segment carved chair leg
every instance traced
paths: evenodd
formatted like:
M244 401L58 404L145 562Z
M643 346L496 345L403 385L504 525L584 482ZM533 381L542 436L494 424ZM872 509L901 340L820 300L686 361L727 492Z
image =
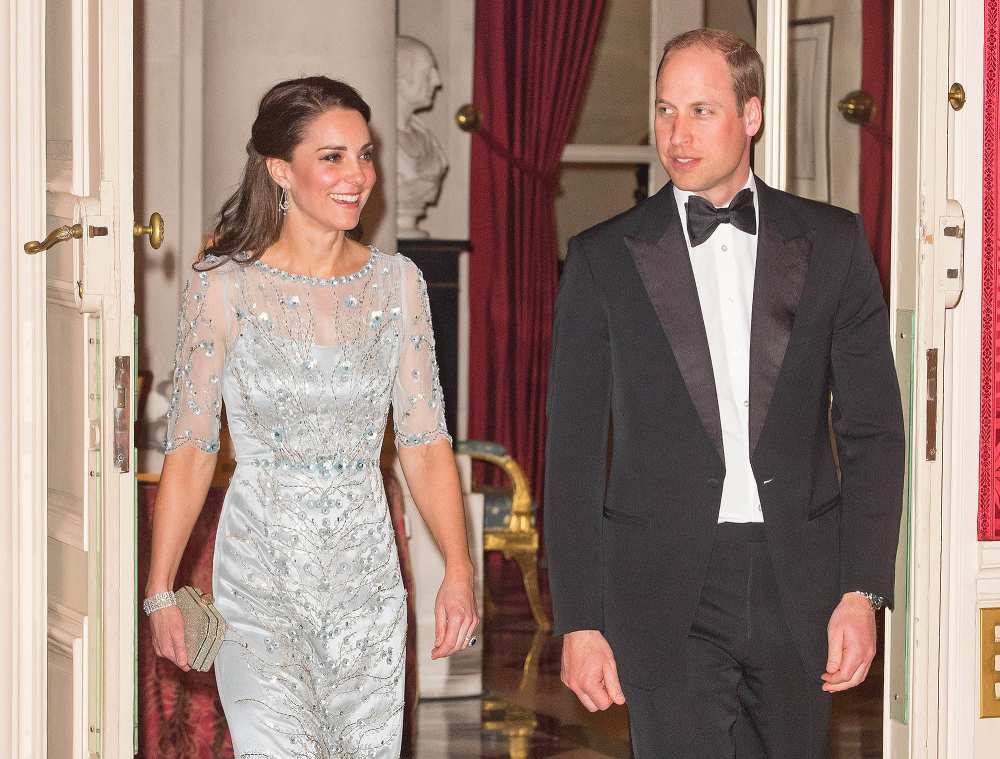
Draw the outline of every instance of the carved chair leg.
M498 608L492 598L492 595L489 589L487 578L488 574L488 569L484 566L482 589L483 598L484 616L487 618L495 618L498 613Z
M550 638L548 631L538 628L534 633L530 650L525 658L522 670L522 674L518 689L518 694L535 694L539 672L539 662L545 643Z
M542 630L547 631L551 630L552 626L542 602L538 577L537 556L535 552L519 552L511 552L511 557L516 561L521 571L532 614L538 627Z
M530 735L512 735L508 737L508 752L510 759L529 759L532 741Z

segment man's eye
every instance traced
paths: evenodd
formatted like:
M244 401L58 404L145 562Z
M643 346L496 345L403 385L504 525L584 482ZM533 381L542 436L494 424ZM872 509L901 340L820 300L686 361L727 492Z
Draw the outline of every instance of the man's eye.
M374 151L365 151L360 156L362 160L371 162L374 158Z

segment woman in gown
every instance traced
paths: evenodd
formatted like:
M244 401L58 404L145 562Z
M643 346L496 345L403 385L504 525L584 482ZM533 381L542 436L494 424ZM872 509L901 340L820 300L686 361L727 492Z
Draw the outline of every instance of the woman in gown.
M223 207L214 237L185 292L181 312L163 472L154 514L152 559L146 594L156 653L188 669L181 616L170 595L182 553L209 486L219 445L220 414L224 405L238 461L220 518L214 561L213 596L229 629L215 664L217 683L238 758L385 759L399 756L403 707L405 596L378 461L390 403L401 465L416 503L445 556L446 571L436 602L437 639L431 656L446 656L473 644L477 618L459 482L446 426L424 279L411 261L347 239L375 183L369 107L351 87L322 76L276 84L262 99L247 148L248 158L241 186Z

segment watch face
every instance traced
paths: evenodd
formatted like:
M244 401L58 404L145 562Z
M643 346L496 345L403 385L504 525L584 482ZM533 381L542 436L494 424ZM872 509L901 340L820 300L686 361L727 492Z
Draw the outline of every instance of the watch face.
M866 598L874 611L878 611L882 609L885 602L885 598L865 591L856 591L861 595Z

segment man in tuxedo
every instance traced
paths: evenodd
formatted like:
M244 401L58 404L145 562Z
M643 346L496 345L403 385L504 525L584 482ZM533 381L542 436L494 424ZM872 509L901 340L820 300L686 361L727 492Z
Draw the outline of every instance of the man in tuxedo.
M826 756L831 694L862 683L876 651L875 612L891 600L904 468L904 440L899 393L889 342L887 309L858 215L771 189L750 172L750 147L762 123L763 65L755 49L729 33L700 29L680 35L667 44L656 80L655 133L658 155L673 181L652 197L571 239L557 304L548 413L546 533L556 630L564 635L562 678L590 711L627 702L636 759L809 759Z

